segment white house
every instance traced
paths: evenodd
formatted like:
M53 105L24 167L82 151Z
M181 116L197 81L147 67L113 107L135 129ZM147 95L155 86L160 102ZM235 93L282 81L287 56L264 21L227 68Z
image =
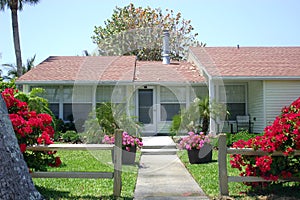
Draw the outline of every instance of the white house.
M173 116L178 113L181 108L186 108L197 97L201 98L208 95L205 79L200 73L197 67L188 62L172 62L169 64L165 64L155 61L137 61L135 56L109 56L111 57L90 56L86 57L82 56L60 56L58 57L50 57L17 80L17 84L22 84L25 91L29 91L34 87L43 87L47 92L46 97L49 101L51 109L56 116L66 121L69 120L69 116L72 114L76 122L87 118L88 113L100 103L107 102L111 102L123 105L127 113L137 117L138 121L144 124L143 135L153 135L157 133L169 133L169 126Z
M188 61L165 63L154 61L139 61L133 56L86 57L82 56L51 56L18 79L15 83L23 85L26 92L35 87L44 87L48 93L45 97L49 100L51 109L56 116L65 120L73 113L74 119L86 119L87 115L98 103L111 102L123 105L127 113L133 116L137 116L138 121L144 124L143 135L153 135L157 133L168 133L172 117L179 112L180 108L187 108L195 97L203 97L209 95L211 99L227 104L230 115L228 119L211 120L211 132L218 132L236 131L235 119L237 115L249 115L253 124L252 131L259 133L263 131L264 127L272 122L283 106L287 106L300 95L300 47L192 47L189 53Z
M190 48L189 62L196 64L206 79L209 86L209 94L212 99L217 99L217 101L226 103L230 114L228 122L224 123L220 122L219 129L223 129L222 131L228 132L230 128L230 124L233 124L233 129L236 128L235 121L236 115L249 115L253 124L253 132L261 133L266 126L271 124L277 115L279 115L283 106L287 106L300 96L300 47L241 47L220 47ZM217 126L212 128L218 131Z

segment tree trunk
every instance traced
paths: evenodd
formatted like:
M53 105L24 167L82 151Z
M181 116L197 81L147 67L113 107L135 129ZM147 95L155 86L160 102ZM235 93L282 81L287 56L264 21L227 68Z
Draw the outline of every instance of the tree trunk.
M1 95L0 96L0 199L6 200L15 199L13 200L29 199L27 200L43 199L42 195L35 189L33 182L26 163L23 158L23 156L19 148L18 142L16 137L10 120L8 114L7 110L6 105Z
M22 68L22 60L20 42L19 32L18 19L18 0L12 0L12 2L10 6L11 12L12 22L13 36L15 53L16 57L17 71L17 75L19 78L22 74L23 73Z
M207 117L203 117L202 126L202 133L203 131L206 135L207 134L209 127L209 118Z

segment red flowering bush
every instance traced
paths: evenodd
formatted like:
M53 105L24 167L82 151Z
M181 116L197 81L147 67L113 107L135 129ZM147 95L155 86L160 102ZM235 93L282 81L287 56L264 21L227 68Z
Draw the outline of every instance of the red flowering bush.
M47 145L53 143L54 130L52 126L52 117L48 114L42 113L38 113L30 110L27 103L20 100L15 97L18 92L16 89L7 88L2 92L2 96L7 105L9 116L13 126L21 151L28 166L30 170L35 171L45 171L47 166L58 166L62 163L59 158L54 156L55 152L26 151L26 146L31 146L37 144L42 144Z
M230 161L231 166L241 171L241 176L259 176L267 180L271 180L275 183L279 178L300 177L300 156L294 156L293 153L296 150L300 150L300 97L288 107L284 107L281 113L274 121L272 125L266 127L264 131L264 135L249 139L248 141L240 140L232 144L234 148L252 148L255 150L261 150L269 153L269 155L263 156L234 155L230 156L234 159ZM273 151L280 151L284 153L284 156L272 156ZM260 185L259 183L245 183L248 185L255 186ZM266 183L262 184L266 186Z

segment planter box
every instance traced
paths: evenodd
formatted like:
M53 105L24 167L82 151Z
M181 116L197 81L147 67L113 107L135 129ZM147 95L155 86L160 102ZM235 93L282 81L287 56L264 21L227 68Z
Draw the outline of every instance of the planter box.
M122 150L122 164L125 165L133 165L135 163L136 153L136 145L135 147L131 147L129 152L125 150ZM114 151L112 149L112 161L114 161L113 159L113 155Z
M212 146L208 144L205 144L200 150L196 149L188 150L188 154L189 162L192 164L198 164L210 162L212 161Z

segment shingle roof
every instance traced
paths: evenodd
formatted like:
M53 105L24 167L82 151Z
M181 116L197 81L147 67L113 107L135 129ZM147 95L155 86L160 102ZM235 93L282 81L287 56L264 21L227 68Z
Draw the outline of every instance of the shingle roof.
M211 76L216 77L286 77L300 77L300 47L239 47L241 48L233 47L191 47L190 49L192 54L197 57L197 58L200 63Z
M18 82L31 81L95 81L132 81L132 77L134 73L134 69L135 57L131 56L122 57L118 56L87 57L81 56L50 56L50 57L22 76L18 80Z
M83 81L90 82L88 81L109 82L125 81L128 82L136 81L149 82L204 82L205 80L201 75L200 77L198 68L187 62L173 62L169 65L164 65L160 62L152 61L136 61L135 56L51 56L22 76L16 82L20 84L37 83L55 83Z
M188 62L172 62L168 65L162 64L162 62L156 61L139 61L137 63L135 81L150 82L196 82L194 83L201 82L205 82L205 77L201 76L197 67Z

